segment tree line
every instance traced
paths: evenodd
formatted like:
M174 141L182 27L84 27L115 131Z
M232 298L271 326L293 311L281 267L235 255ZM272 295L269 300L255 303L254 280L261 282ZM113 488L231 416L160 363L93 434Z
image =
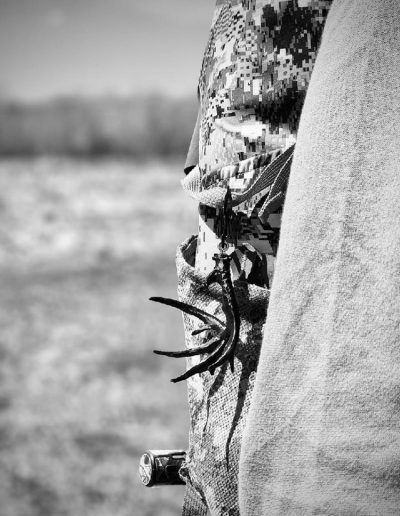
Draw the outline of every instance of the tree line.
M75 97L55 99L35 104L6 100L0 100L0 156L17 156L62 155L89 157L112 155L145 158L152 156L166 157L186 154L195 121L197 107L195 98L174 99L153 95L140 97L124 98L109 96L93 99Z

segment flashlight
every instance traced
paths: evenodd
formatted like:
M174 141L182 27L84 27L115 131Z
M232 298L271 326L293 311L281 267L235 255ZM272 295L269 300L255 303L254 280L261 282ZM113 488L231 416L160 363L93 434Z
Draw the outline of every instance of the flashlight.
M141 456L139 467L139 475L143 484L147 487L151 487L159 485L182 485L186 483L180 478L178 472L186 456L186 452L182 450L148 450Z

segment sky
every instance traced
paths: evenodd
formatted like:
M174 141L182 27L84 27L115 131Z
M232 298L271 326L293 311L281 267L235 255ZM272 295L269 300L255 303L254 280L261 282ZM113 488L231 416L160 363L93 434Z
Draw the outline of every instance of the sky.
M163 92L169 95L178 96L196 94L198 75L216 0L0 0L0 95L31 101L44 100L55 96L119 94L126 95L149 92Z

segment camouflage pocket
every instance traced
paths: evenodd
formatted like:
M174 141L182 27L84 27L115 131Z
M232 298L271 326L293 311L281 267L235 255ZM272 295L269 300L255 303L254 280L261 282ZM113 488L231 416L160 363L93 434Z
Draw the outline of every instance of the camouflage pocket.
M234 516L239 515L239 509L237 489L238 483L238 466L242 435L250 403L260 351L269 295L269 290L246 281L238 280L233 283L240 312L240 340L235 350L234 371L226 363L216 369L213 375L209 371L189 377L187 382L190 423L189 448L179 475L186 480L187 490L184 505L183 514L193 516L206 514L207 507L213 516L227 515ZM221 305L221 293L218 285L206 286L206 276L196 270L194 266L197 243L197 237L192 236L177 249L178 295L180 301L193 305L225 321ZM200 327L201 323L195 317L185 314L184 321L186 347L197 347L205 343L212 335L207 332L192 336L192 332ZM189 368L203 358L198 356L187 358Z

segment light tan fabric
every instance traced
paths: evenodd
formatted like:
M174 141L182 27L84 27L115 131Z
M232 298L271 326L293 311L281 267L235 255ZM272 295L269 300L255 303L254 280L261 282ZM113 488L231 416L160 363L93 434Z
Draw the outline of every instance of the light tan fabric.
M255 388L243 441L239 474L240 516L314 515L345 516L400 516L400 13L400 2L396 0L335 0L329 14L302 115L283 217L280 246Z

